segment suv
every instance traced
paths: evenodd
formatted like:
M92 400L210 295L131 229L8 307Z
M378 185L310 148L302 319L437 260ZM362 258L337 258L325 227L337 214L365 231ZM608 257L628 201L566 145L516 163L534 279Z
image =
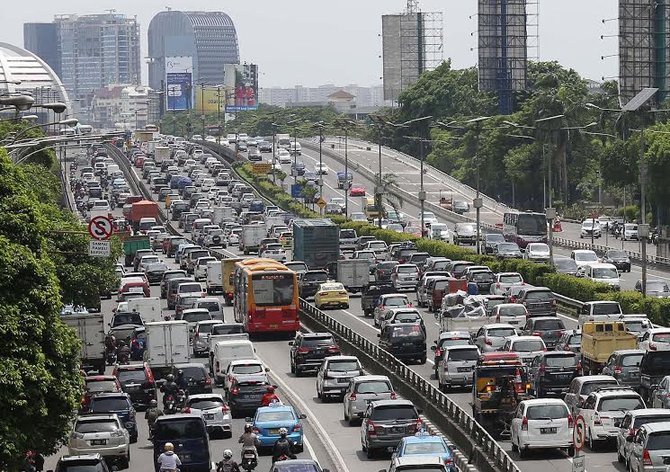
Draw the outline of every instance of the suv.
M198 363L187 363L183 364L176 364L173 368L173 374L177 380L179 371L183 371L183 376L186 380L188 385L186 389L189 395L192 394L197 394L212 393L213 389L213 381L208 372L204 364Z
M668 439L670 436L670 424L664 422L660 423L643 424L632 439L632 445L629 456L629 470L644 471L642 470L662 471L667 470L667 466L670 465Z
M91 454L97 452L108 461L122 468L128 468L130 460L130 438L128 432L124 427L116 414L83 415L76 418L68 444L68 454L73 455Z
M243 380L233 379L227 391L227 399L232 418L237 418L242 412L253 412L260 407L262 398L270 384L261 380Z
M343 395L351 379L364 373L360 362L356 356L329 356L323 361L317 373L316 384L316 389L318 398L325 402L329 396L335 396L339 398Z
M421 364L425 364L427 359L426 348L426 334L423 327L418 323L396 323L387 325L382 329L379 335L379 347L387 351L399 359L403 360L414 360Z
M351 379L344 393L343 401L344 419L351 427L363 416L370 401L383 400L395 400L397 397L390 380L387 376L375 375L362 375Z
M113 374L121 384L123 391L129 395L134 407L148 407L151 400L157 400L156 384L151 370L147 362L139 364L116 365L114 369Z
M327 357L340 354L340 350L331 333L306 333L298 332L294 340L289 342L290 347L290 359L291 373L299 376L302 372L310 370L314 371L318 370L323 360Z
M619 463L629 464L631 449L632 451L633 440L637 432L642 425L657 423L663 423L670 422L670 410L658 408L648 408L646 409L627 411L619 426L619 433L617 436L617 458Z
M528 367L529 381L532 386L532 390L536 398L542 398L547 396L547 394L554 394L561 396L567 391L573 379L580 375L580 365L577 357L575 353L570 351L552 351L545 352L535 357Z
M415 290L419 282L419 270L417 265L408 263L409 264L399 264L394 267L391 276L391 281L395 289L398 290L406 289Z
M394 448L403 437L416 434L421 425L420 413L411 401L407 400L395 399L397 400L380 400L370 402L364 414L361 430L361 441L362 449L369 459L373 458L376 450L385 450L392 447Z
M654 389L666 375L670 375L670 351L646 351L640 363L640 392L645 399L651 399L651 395Z
M395 293L396 291L392 285L386 284L377 284L369 285L363 288L361 295L361 308L366 318L374 314L374 309L377 305L379 299L382 295L387 294Z
M93 454L64 456L59 459L54 472L111 472L102 456L98 453Z
M556 300L552 291L546 287L531 287L521 290L515 302L525 305L529 317L538 316L555 316L557 313L557 307Z
M201 414L179 414L177 415L164 415L157 418L154 425L153 444L153 458L155 471L159 472L158 457L164 450L164 446L168 441L174 444L174 452L180 457L182 463L181 470L188 472L209 472L211 467L211 458L209 446L209 438L205 422Z
M441 391L446 393L453 385L466 386L472 385L473 379L473 372L479 358L479 348L474 345L452 345L444 348L444 352L440 361L436 366L438 384Z
M615 351L611 354L602 370L602 375L610 375L616 379L623 386L629 386L634 388L638 388L640 384L640 364L645 351L638 349L623 350Z
M299 285L299 293L301 298L313 297L317 292L321 284L328 280L328 273L324 270L309 270L300 276Z
M574 417L575 417L586 398L589 394L601 387L615 387L620 386L615 378L608 375L590 375L575 378L571 383L564 399Z
M476 245L477 234L476 225L472 223L456 223L454 229L453 236L454 244L459 245L462 243L467 243L472 245Z
M557 344L561 336L565 330L565 326L562 320L557 317L546 317L528 318L524 327L522 330L523 334L540 336L543 340L548 349L553 349Z
M584 417L586 425L586 440L591 451L595 451L598 441L604 441L615 438L619 432L619 425L626 411L646 408L644 401L638 393L631 389L623 387L602 387L589 394L579 411L580 415Z
M135 443L138 439L138 430L136 418L136 411L132 404L131 400L128 394L124 393L104 393L91 398L89 412L98 414L103 413L109 414L113 413L117 414L123 425L127 429L130 436L130 442Z

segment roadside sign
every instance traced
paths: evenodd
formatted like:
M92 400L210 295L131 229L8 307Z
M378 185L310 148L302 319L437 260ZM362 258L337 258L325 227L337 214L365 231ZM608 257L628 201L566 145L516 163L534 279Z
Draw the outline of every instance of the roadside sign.
M252 165L252 170L255 175L265 175L271 172L272 168L272 164L268 162L254 162Z
M320 207L318 208L322 209L326 206L327 202L322 198L324 197L320 197L317 201L316 204Z
M111 254L111 241L106 241L90 240L89 243L89 256L98 257L109 257Z
M585 444L585 429L586 429L584 417L582 415L578 415L575 421L575 424L573 430L573 441L576 452L583 449Z
M107 240L110 238L113 232L113 224L111 220L105 216L96 216L90 220L88 227L89 234L96 240L102 241Z
M302 196L303 184L291 184L291 197L295 199L303 197Z

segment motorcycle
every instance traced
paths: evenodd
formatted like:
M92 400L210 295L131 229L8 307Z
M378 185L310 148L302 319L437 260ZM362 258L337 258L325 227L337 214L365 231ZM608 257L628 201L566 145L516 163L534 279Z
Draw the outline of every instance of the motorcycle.
M176 399L175 395L171 394L166 394L164 398L164 410L166 414L173 414L177 413L177 408Z
M242 455L242 460L240 466L244 471L250 472L256 468L258 464L258 460L257 453L254 449L248 448L250 449L244 449Z
M116 364L117 360L117 356L115 348L111 348L113 349L107 349L106 352L106 359L107 365L112 365Z
M130 364L130 350L125 348L121 349L120 349L117 355L118 363L121 364L125 365Z

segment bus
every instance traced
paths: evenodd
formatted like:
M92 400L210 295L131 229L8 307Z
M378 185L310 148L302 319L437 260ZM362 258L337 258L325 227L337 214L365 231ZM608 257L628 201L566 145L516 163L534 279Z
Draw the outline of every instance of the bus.
M243 324L245 329L250 335L263 333L276 332L287 333L292 335L300 329L299 316L299 306L297 274L279 262L271 259L257 258L241 260L235 264L234 276L233 280L235 289L234 302L234 315L235 321Z
M526 248L528 243L537 242L547 243L547 222L545 213L511 211L504 214L503 221L503 235L506 241L517 243L520 248Z

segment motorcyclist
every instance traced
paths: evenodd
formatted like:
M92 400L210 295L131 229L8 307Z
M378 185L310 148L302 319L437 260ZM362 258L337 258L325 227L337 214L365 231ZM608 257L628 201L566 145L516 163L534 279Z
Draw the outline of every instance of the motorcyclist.
M293 443L288 439L288 430L285 428L280 428L279 433L280 433L280 437L275 443L273 447L273 452L272 463L276 462L279 459L283 456L292 459L296 459L295 455L292 451L293 447Z
M105 345L108 352L114 351L115 353L117 346L117 341L114 335L115 334L109 333L105 338Z
M261 406L268 406L273 403L276 402L280 402L279 398L275 392L275 387L271 385L270 385L266 387L266 392L263 396L261 400Z
M131 348L127 345L125 341L118 341L117 358L120 363L128 363L130 359L131 353Z
M174 452L174 445L168 441L164 446L164 452L158 457L157 462L159 466L159 471L170 471L175 472L180 465L181 467L181 461L178 456Z
M170 395L174 397L175 401L179 388L175 381L173 373L166 376L166 381L161 388L161 392L164 394L163 398L164 408L165 408L167 400Z
M176 382L179 388L185 391L188 389L188 381L184 375L184 371L180 369L179 369L177 374L177 378Z
M150 440L153 436L153 428L156 421L158 417L162 416L165 413L159 408L156 400L151 400L149 407L146 411L145 415L145 419L147 419L149 430Z
M245 426L245 430L243 434L239 437L238 443L242 444L242 450L241 454L243 458L243 456L245 451L249 450L253 450L257 456L257 448L260 444L258 437L253 431L253 425L248 422Z
M223 460L217 464L217 472L240 472L239 466L233 459L233 454L230 449L226 449L223 453Z

